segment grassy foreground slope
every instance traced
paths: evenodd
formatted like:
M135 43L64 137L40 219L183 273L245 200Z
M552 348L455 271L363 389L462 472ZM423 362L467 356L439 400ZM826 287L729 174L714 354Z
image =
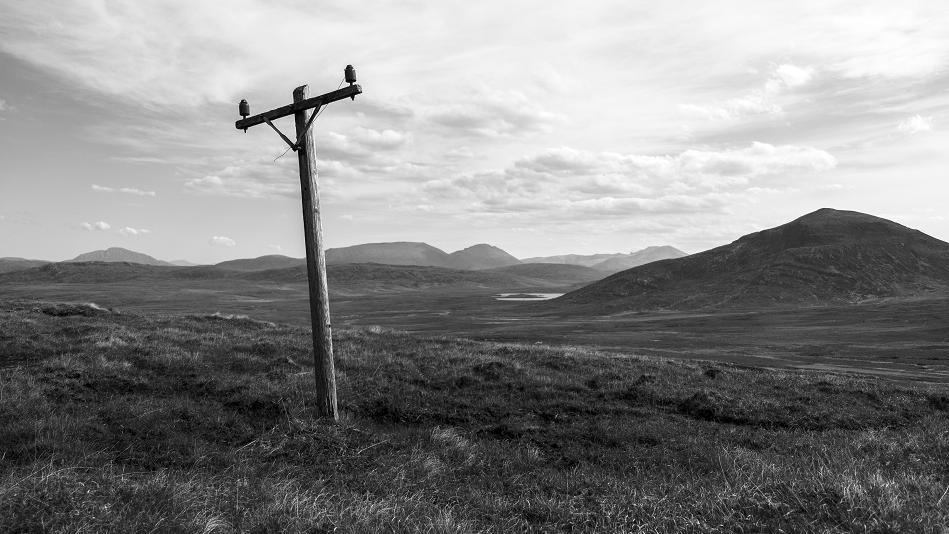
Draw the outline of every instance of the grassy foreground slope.
M336 426L313 419L308 330L240 318L117 314L84 305L0 302L0 531L109 532L158 531L217 532L504 532L528 530L684 532L792 531L857 532L940 532L949 522L949 397L945 388L899 385L887 381L812 373L749 369L537 346L487 343L368 330L336 332L342 422Z

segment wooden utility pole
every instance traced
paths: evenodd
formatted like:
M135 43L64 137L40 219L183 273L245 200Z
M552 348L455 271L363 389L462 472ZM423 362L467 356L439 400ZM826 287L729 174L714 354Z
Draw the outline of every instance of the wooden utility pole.
M350 64L345 70L345 79L351 86L309 99L307 86L303 85L293 90L293 103L264 113L249 117L249 107L243 99L238 108L243 118L235 123L236 128L245 130L252 126L265 123L272 127L289 146L297 152L301 187L305 243L313 344L317 411L320 416L338 420L335 374L325 258L322 236L318 190L318 176L313 136L310 127L323 106L348 97L353 99L362 92L361 87L355 84L355 71ZM271 120L294 114L296 133L296 143L292 141L276 128ZM305 112L312 108L309 118Z
M306 111L295 112L296 133L301 145L297 151L300 177L307 265L314 358L314 370L317 394L317 410L320 415L338 418L335 376L325 257L323 244L318 189L318 174L313 136L307 125ZM305 101L309 89L305 85L295 89L293 93L294 103ZM319 106L313 110L318 113Z

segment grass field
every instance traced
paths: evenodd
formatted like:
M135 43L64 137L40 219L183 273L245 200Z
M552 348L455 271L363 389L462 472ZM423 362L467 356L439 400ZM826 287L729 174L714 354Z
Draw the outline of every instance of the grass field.
M159 315L26 301L5 301L0 312L0 532L419 532L601 531L606 532L943 532L949 525L949 395L945 386L901 383L813 371L753 369L712 362L674 360L543 345L508 344L406 334L377 328L336 331L342 422L336 426L313 418L309 332L304 328L220 315Z
M578 345L596 349L686 359L700 359L763 367L813 369L870 374L894 379L949 384L949 298L884 299L849 305L798 307L769 307L741 310L632 313L590 316L548 310L543 302L500 302L492 289L398 291L391 294L332 295L333 325L363 328L378 326L428 335L444 335L494 341ZM0 284L0 293L8 298L35 298L60 301L90 301L127 310L164 313L214 313L245 314L268 321L305 326L309 324L308 296L305 284L279 284L229 280L155 281L130 280L110 283Z

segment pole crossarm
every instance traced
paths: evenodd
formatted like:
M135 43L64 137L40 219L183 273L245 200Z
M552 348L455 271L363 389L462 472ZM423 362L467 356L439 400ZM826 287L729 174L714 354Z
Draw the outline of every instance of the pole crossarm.
M252 116L236 121L235 126L238 129L244 129L261 124L302 111L319 106L324 106L330 103L347 98L350 98L362 93L361 85L355 84L328 93L297 102L256 115Z

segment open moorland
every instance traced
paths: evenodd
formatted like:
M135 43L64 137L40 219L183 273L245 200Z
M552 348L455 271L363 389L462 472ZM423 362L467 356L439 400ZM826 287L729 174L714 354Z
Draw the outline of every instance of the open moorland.
M309 330L225 315L160 315L110 311L87 305L6 301L0 311L0 531L101 532L171 531L204 532L504 532L518 531L695 532L939 532L949 523L949 398L944 387L810 371L754 369L713 362L690 362L543 345L509 344L404 334L380 329L337 329L335 338L342 420L337 426L314 418Z
M766 306L731 310L630 312L605 315L579 315L538 302L499 302L494 295L503 292L564 292L571 286L497 285L399 287L372 291L343 286L330 278L333 321L337 327L380 327L430 335L448 335L487 340L584 346L603 350L688 359L715 360L742 365L822 369L830 371L868 373L900 379L949 383L949 298L889 298L854 304L782 307ZM214 278L179 280L131 278L123 281L95 282L72 281L33 283L0 281L0 295L6 298L95 303L124 310L177 314L241 314L260 320L304 326L309 324L308 292L304 281L272 282L261 280Z
M778 227L745 236L732 243L697 254L652 262L611 275L582 265L522 263L496 248L480 244L452 256L422 243L374 244L335 250L339 260L387 260L404 262L395 266L376 263L330 264L328 272L333 320L336 327L384 327L411 332L488 340L573 345L625 353L728 362L743 365L867 373L897 379L949 383L949 244L893 222L858 212L821 209ZM309 324L306 272L301 260L276 255L195 267L95 262L53 263L0 273L0 298L94 303L106 307L159 313L240 314L256 319L303 326ZM498 293L567 293L549 302L498 301ZM464 261L475 266L498 261L503 266L477 270L430 265L405 265L420 258L433 264ZM112 249L100 252L128 257L129 250Z

